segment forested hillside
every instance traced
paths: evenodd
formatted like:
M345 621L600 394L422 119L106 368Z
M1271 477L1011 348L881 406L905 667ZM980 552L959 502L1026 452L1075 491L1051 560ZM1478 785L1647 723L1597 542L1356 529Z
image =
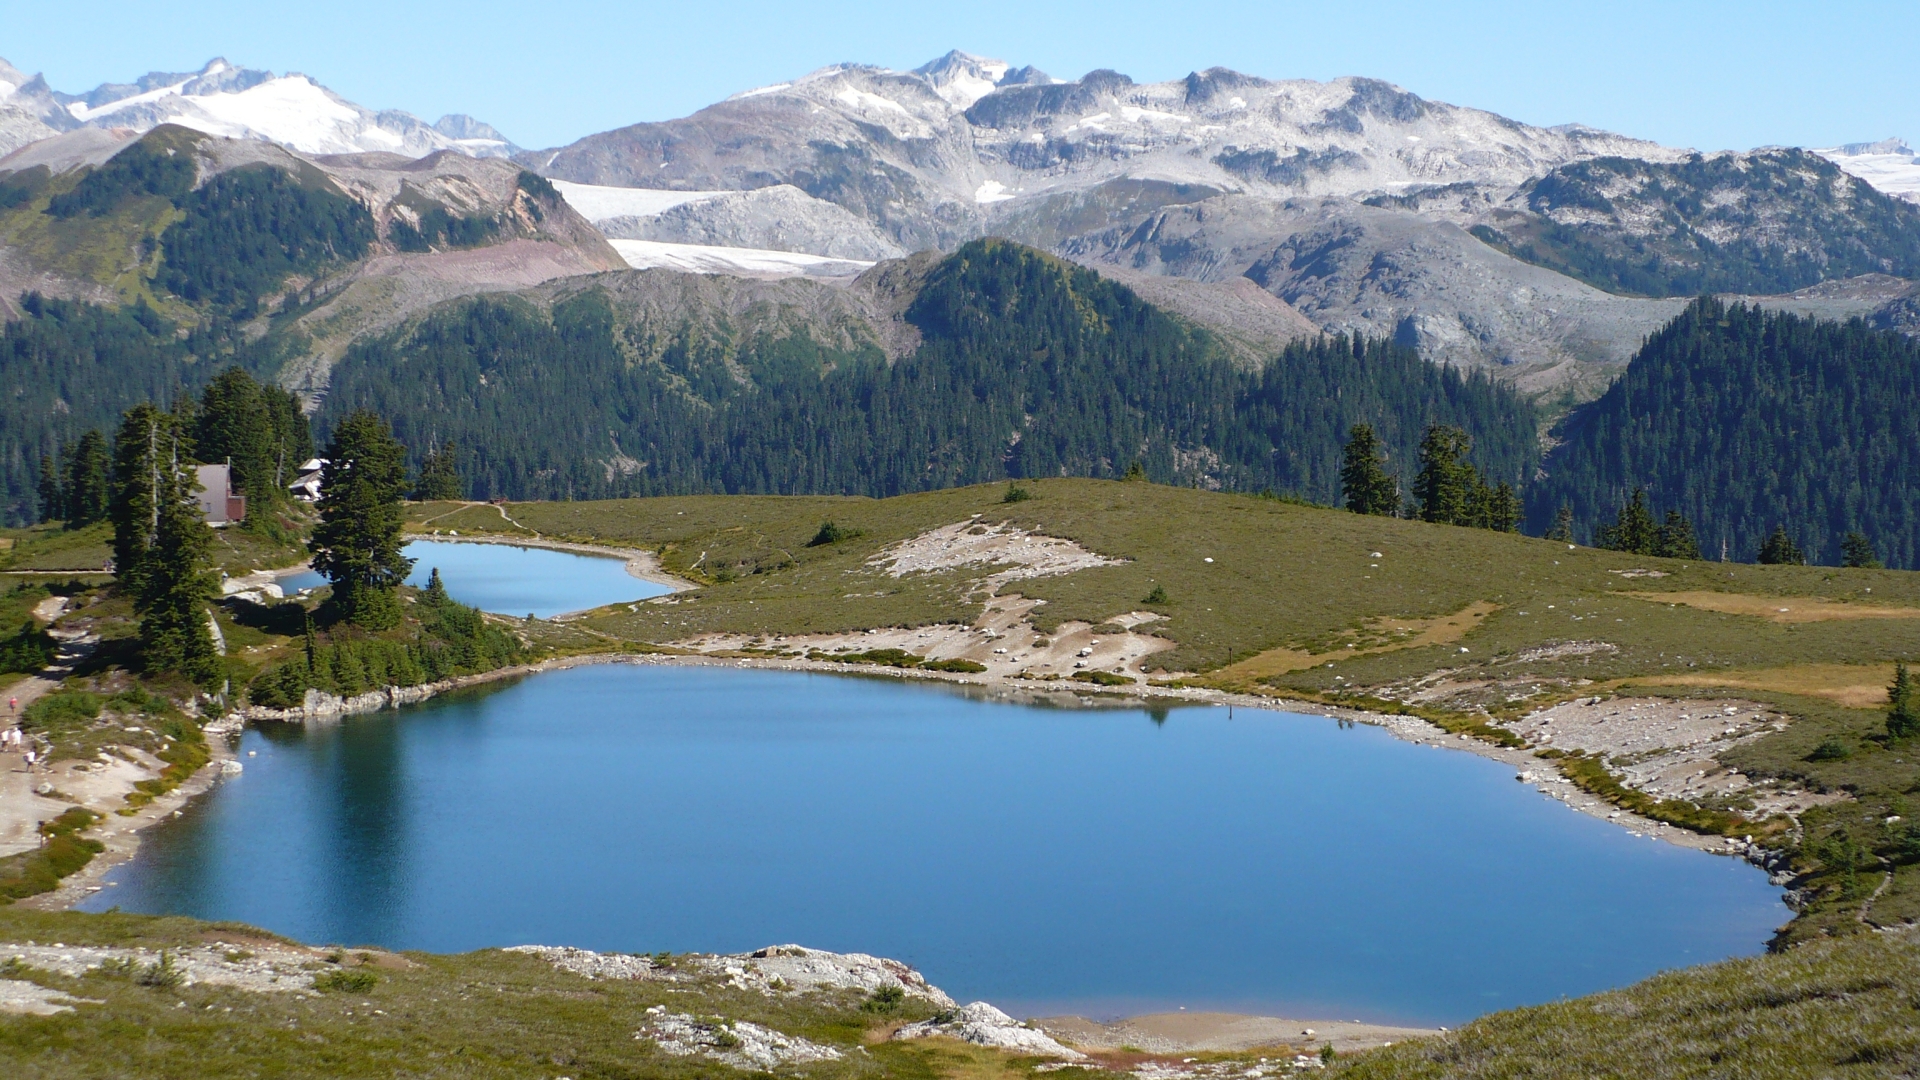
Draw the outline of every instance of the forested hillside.
M1570 505L1583 540L1595 524L1610 520L1635 487L1646 487L1656 510L1678 509L1694 522L1707 557L1718 557L1723 543L1730 558L1749 562L1775 527L1781 524L1813 563L1839 564L1846 533L1861 531L1889 567L1920 566L1920 371L1920 341L1853 321L1841 325L1702 298L1648 342L1620 380L1598 401L1574 414L1546 465L1547 476L1528 492L1529 520L1535 532L1546 528L1562 504Z
M1506 387L1424 363L1413 351L1384 342L1337 337L1292 347L1258 373L1239 370L1216 339L1083 268L1001 240L968 244L932 269L904 314L922 340L913 354L889 364L877 348L833 350L800 333L732 339L721 333L629 323L603 290L575 294L547 309L515 299L475 299L444 308L411 328L355 347L334 371L325 417L368 406L389 417L416 456L447 440L458 444L473 496L556 498L695 492L896 494L1018 476L1120 476L1137 461L1151 478L1173 483L1297 493L1332 502L1339 492L1340 443L1353 422L1373 423L1395 468L1410 479L1415 449L1428 422L1459 424L1475 438L1474 460L1493 477L1517 480L1528 474L1535 455L1533 410ZM669 337L655 358L640 359L636 341Z
M196 389L216 372L213 363L195 363L196 356L234 355L224 342L205 332L177 338L174 327L144 304L114 307L47 299L31 294L22 298L23 317L0 328L0 500L0 520L12 525L34 521L39 459L53 456L91 430L111 432L125 409L144 401L170 402Z

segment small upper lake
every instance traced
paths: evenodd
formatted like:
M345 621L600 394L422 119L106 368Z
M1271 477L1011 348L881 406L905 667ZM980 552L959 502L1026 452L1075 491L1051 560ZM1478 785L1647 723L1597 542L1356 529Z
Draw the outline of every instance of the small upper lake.
M322 727L267 725L242 736L243 771L147 834L137 858L85 905L246 921L302 940L442 951L535 942L627 951L734 951L787 942L902 958L963 1001L985 997L1018 1014L1218 1008L1299 1016L1452 1024L1491 1010L1619 986L1664 969L1757 952L1789 913L1757 868L1648 840L1544 798L1497 762L1315 717L1228 708L1068 708L999 703L949 687L776 671L620 665L571 669Z
M449 594L459 601L490 612L519 616L530 614L543 618L613 603L643 599L671 592L670 587L632 576L621 558L496 543L416 540L404 545L403 554L417 561L406 583L424 588L434 567L439 569ZM326 579L311 570L281 578L278 583L288 592L325 585Z

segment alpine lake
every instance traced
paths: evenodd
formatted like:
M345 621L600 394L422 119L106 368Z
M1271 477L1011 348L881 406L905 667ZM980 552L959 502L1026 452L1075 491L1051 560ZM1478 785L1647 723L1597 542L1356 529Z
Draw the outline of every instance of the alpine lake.
M244 769L147 833L137 856L81 906L248 922L304 941L446 952L535 942L625 952L733 952L786 942L900 958L962 1001L986 999L1015 1014L1112 1016L1182 1008L1431 1025L1623 985L1665 969L1756 953L1789 913L1762 871L1743 862L1651 841L1538 794L1499 762L1319 716L1210 706L1147 706L1083 693L1036 694L879 677L623 662L551 672L330 724L249 726L237 746ZM614 559L491 544L416 542L417 584L436 566L454 597L501 614L544 616L660 594Z

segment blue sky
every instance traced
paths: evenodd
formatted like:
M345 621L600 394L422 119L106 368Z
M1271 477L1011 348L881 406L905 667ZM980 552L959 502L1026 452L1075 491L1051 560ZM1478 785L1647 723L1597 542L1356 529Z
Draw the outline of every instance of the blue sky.
M1367 75L1398 83L1423 97L1489 109L1535 125L1578 121L1672 144L1715 150L1777 143L1816 146L1897 135L1920 141L1920 2L1741 3L1635 2L1296 3L1291 0L1110 0L1104 3L968 0L964 3L680 3L529 0L426 4L348 0L295 4L201 0L185 5L96 0L83 6L23 3L5 17L0 56L70 92L156 70L191 70L216 54L247 66L307 73L360 105L408 109L431 120L446 112L472 113L527 147L547 147L623 124L681 116L737 90L782 80L839 60L911 68L954 47L1071 77L1109 66L1145 83L1216 65L1273 78Z

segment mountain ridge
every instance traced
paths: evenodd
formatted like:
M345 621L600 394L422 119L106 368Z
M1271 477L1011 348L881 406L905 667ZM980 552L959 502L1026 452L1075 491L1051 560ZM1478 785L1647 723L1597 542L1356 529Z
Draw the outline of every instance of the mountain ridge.
M35 141L79 128L125 128L141 133L168 122L213 135L276 142L308 154L384 151L415 157L450 149L478 157L508 157L520 149L489 125L463 114L450 114L431 124L403 110L370 110L348 101L299 72L280 75L236 66L217 56L195 72L151 72L128 84L104 83L80 95L52 90L40 75L29 79L4 60L0 60L0 157Z

